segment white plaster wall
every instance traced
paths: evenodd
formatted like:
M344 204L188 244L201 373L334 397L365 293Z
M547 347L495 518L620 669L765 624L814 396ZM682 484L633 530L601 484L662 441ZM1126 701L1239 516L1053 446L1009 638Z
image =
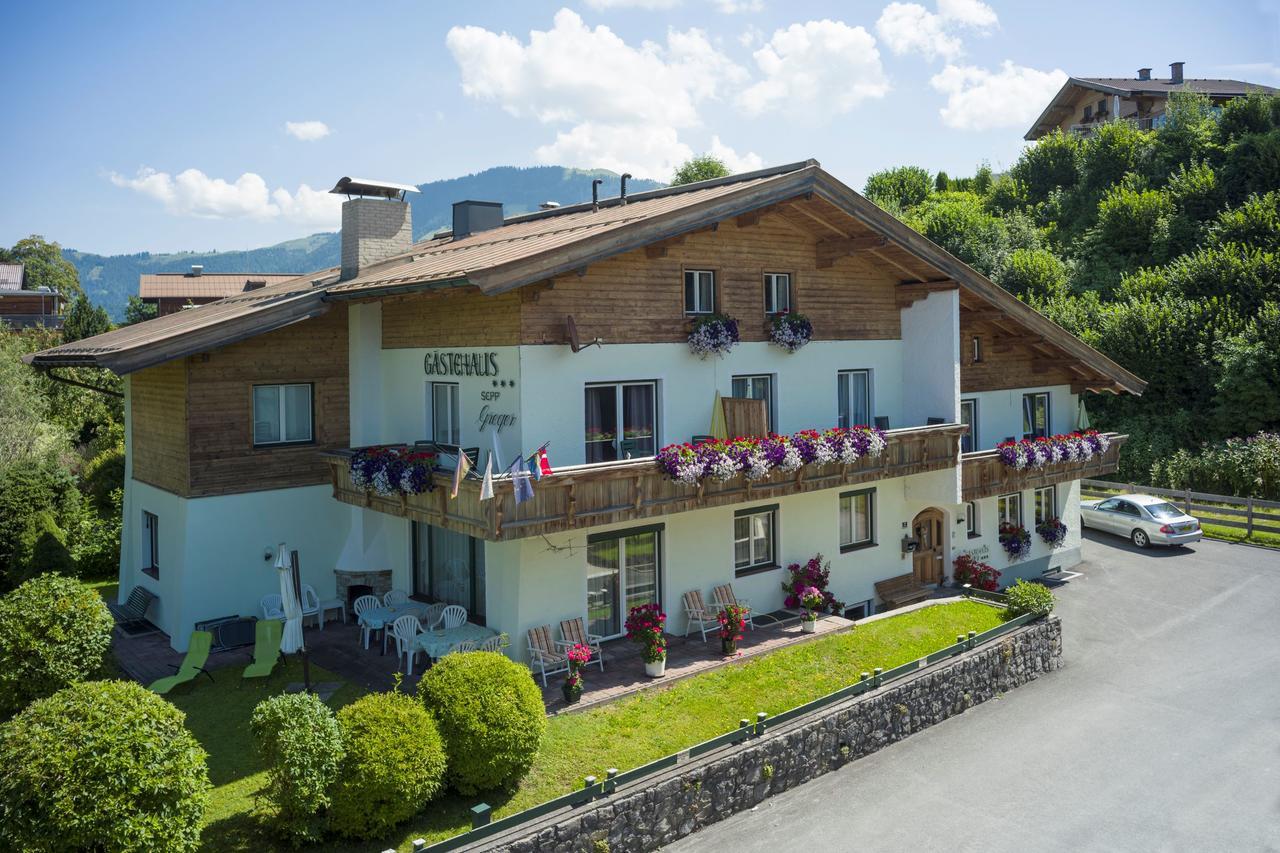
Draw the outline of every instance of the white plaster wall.
M1022 403L1023 395L1029 393L1046 392L1050 393L1050 434L1066 433L1074 430L1078 408L1078 395L1071 393L1070 385L1059 385L967 393L962 395L963 399L976 399L978 404L978 434L975 450L990 450L1010 435L1020 440L1023 435Z
M923 425L931 417L940 417L949 423L959 421L959 290L933 292L925 299L917 301L901 311L903 359L902 381L905 389L902 402L901 423L891 419L892 426Z
M159 596L160 600L149 609L149 619L172 637L177 649L175 630L180 624L190 601L184 586L193 570L188 564L187 533L189 522L187 510L188 501L171 493L132 479L129 463L124 492L119 601L125 600L134 587L140 585ZM158 552L159 578L154 578L142 571L146 553L148 534L143 525L143 512L150 512L158 517ZM184 633L180 648L186 649L186 637Z
M1059 517L1067 526L1067 536L1062 546L1055 549L1044 543L1034 529L1034 490L1021 491L1023 524L1031 535L1031 552L1016 563L1011 561L999 543L998 534L997 496L977 500L980 535L970 538L964 524L952 524L954 554L969 553L1000 570L1002 586L1010 585L1018 578L1035 578L1047 572L1069 569L1081 562L1080 487L1079 480L1057 484L1057 498ZM964 504L955 508L957 519L965 513ZM952 572L948 563L948 576Z

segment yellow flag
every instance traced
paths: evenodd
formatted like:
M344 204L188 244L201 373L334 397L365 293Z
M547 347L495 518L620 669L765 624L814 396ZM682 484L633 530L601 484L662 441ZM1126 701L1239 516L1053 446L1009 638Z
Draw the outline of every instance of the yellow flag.
M458 457L458 462L455 469L450 496L451 499L456 499L459 491L461 483L470 469L471 465L468 455L460 449Z

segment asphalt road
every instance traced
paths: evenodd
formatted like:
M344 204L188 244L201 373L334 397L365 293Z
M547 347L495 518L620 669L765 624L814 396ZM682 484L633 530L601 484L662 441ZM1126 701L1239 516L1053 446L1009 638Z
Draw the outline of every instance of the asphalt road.
M1087 531L1081 575L1057 590L1064 629L1065 668L676 843L670 851L980 850L985 851L1235 851L1280 850L1280 553L1208 541L1180 550L1139 551L1118 537Z

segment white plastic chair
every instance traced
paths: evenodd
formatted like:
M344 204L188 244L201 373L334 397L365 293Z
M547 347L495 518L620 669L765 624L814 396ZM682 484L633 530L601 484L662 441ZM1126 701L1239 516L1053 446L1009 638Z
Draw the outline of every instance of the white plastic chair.
M323 624L323 619L321 615L319 598L313 587L305 583L302 587L302 595L301 599L302 607L302 613L304 624L307 617L314 616L321 628Z
M507 634L503 633L488 638L478 645L478 650L483 651L503 653L505 648L509 645L509 639Z
M476 651L478 646L477 641L473 640L467 640L454 644L446 654L464 653Z
M264 620L284 620L284 615L281 595L272 593L262 597L260 604Z
M353 610L358 621L361 615L369 610L383 606L380 601L373 595L364 595L357 598L353 604ZM360 623L361 635L361 641L365 649L368 649L369 645L370 628L364 623Z
M465 608L459 605L449 605L444 608L439 619L439 623L443 629L448 629L460 627L467 622L467 612Z
M408 594L401 590L390 590L383 597L383 604L389 607L395 605L406 603L408 600Z
M447 605L443 603L433 603L428 606L420 620L426 630L433 630L439 622L442 614Z
M341 612L343 622L347 622L346 605L342 599L336 598L325 600L320 600L313 586L307 584L303 584L304 604L309 596L318 611L317 620L322 631L325 621L325 615L328 611L337 610Z
M410 615L405 615L396 619L388 631L396 642L398 661L402 658L407 660L406 674L412 677L414 660L418 652L415 642L416 638L421 631L421 627L416 616Z

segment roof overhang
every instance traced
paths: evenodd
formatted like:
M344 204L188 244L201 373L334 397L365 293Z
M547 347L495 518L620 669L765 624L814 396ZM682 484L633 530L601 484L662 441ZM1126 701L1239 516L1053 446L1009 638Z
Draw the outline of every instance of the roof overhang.
M1027 141L1035 141L1049 132L1059 122L1052 119L1053 114L1066 109L1066 95L1074 89L1087 89L1131 98L1132 91L1070 76L1043 110L1023 137Z

